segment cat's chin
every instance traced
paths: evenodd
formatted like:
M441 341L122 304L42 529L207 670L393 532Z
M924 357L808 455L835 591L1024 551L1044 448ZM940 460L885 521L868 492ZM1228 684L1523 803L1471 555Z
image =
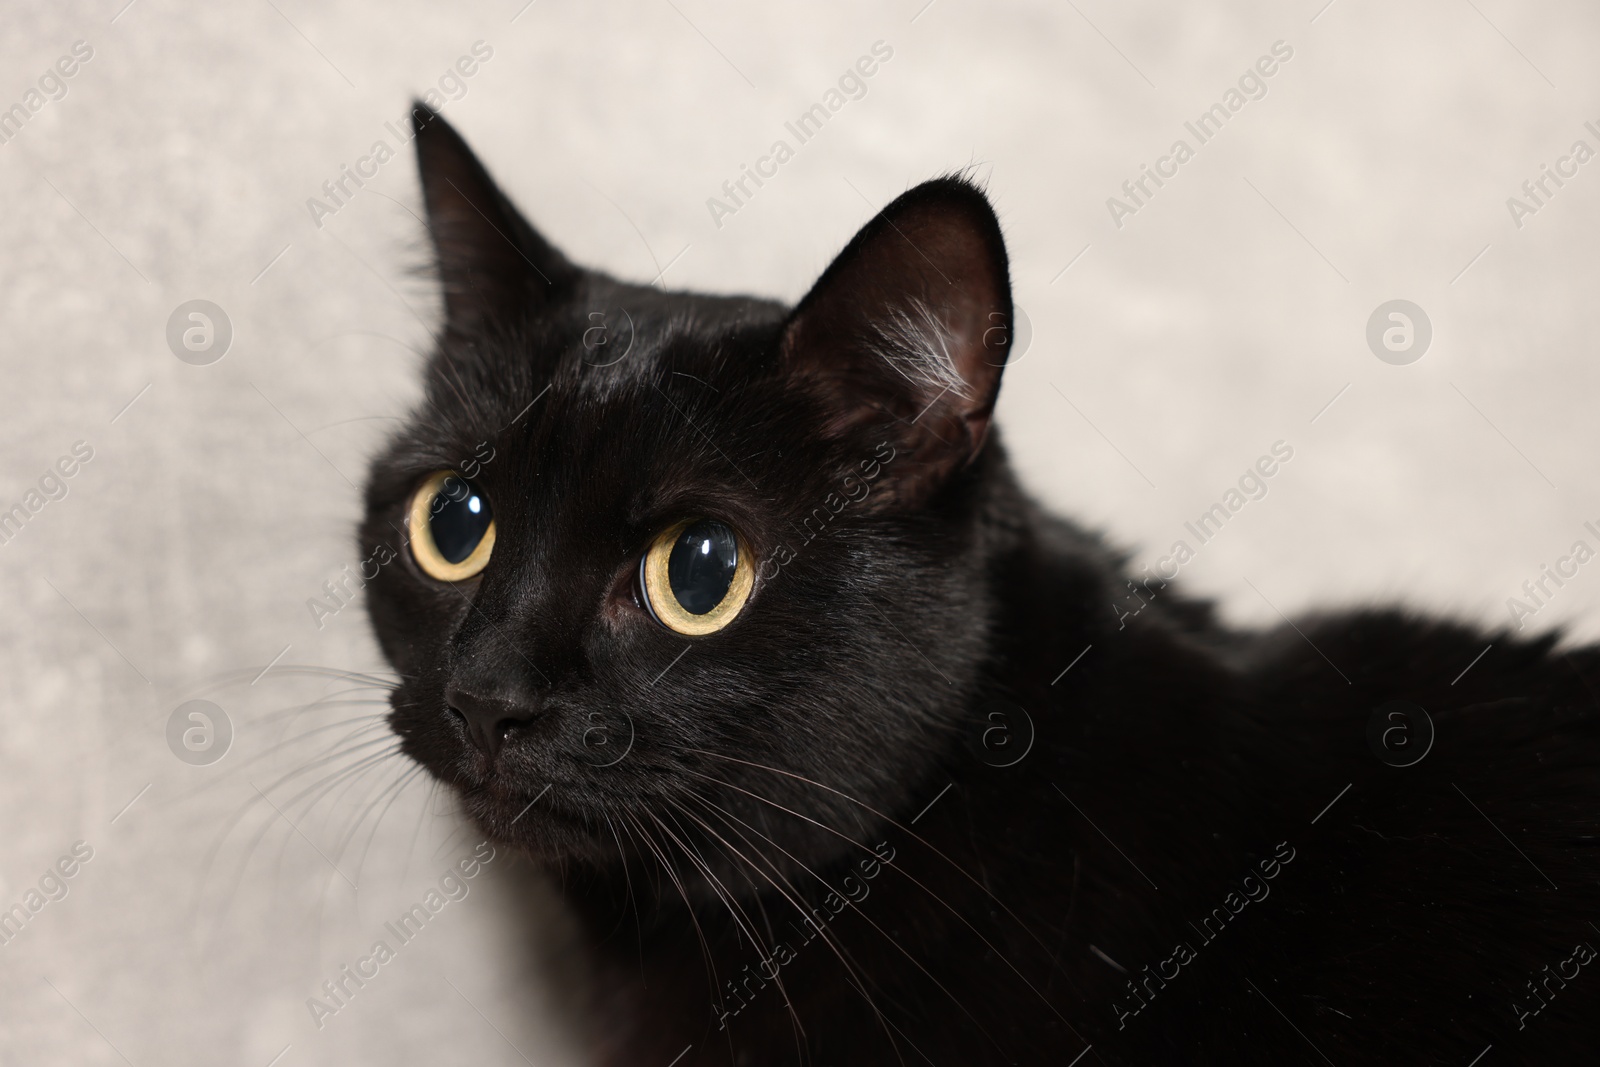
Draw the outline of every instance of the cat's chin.
M493 842L520 851L543 867L580 863L603 867L619 862L618 833L606 814L573 805L569 799L557 802L550 786L529 792L501 779L491 779L475 786L453 786L472 822Z

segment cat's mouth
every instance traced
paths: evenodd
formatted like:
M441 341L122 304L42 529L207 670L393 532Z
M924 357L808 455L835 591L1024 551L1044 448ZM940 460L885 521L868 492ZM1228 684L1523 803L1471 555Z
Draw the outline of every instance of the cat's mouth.
M538 860L553 861L592 860L599 861L614 858L617 822L629 817L609 805L590 802L573 786L549 782L534 790L507 781L504 775L495 775L475 786L455 785L466 812L475 824L495 842L519 849Z
M571 860L585 857L602 845L610 852L615 850L616 826L632 819L648 819L646 812L658 807L647 794L655 792L636 763L631 731L615 730L604 741L592 726L586 744L568 745L552 737L522 737L510 743L493 758L466 742L441 763L438 752L419 751L410 754L457 795L466 814L495 842L526 850L536 858Z

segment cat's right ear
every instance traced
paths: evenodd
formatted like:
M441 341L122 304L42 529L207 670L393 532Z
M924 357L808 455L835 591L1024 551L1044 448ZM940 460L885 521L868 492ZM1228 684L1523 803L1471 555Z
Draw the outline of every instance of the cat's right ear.
M471 336L492 325L504 328L532 317L569 291L579 271L532 227L497 186L461 136L432 109L414 101L412 117L423 197L445 302L447 331Z
M795 378L820 399L826 412L823 436L844 437L869 424L879 426L898 455L890 496L909 504L926 500L953 474L974 460L988 440L996 396L1010 349L1013 308L1004 242L998 220L984 192L968 179L953 176L926 182L901 195L860 231L792 312L780 342L780 357Z

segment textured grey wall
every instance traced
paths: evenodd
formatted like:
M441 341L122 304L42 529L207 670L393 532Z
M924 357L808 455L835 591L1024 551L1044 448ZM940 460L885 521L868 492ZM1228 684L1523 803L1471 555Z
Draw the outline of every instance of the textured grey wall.
M378 710L347 682L294 668L380 669L358 602L317 624L306 604L348 564L364 458L412 398L438 301L413 272L424 256L413 164L404 150L318 227L306 201L393 134L412 94L443 85L446 110L542 229L573 257L635 279L794 298L874 209L917 180L968 165L987 180L1011 239L1016 292L1033 325L1031 347L1008 374L1000 424L1029 482L1053 504L1105 529L1153 567L1182 539L1196 552L1182 577L1240 623L1267 624L1316 604L1396 599L1497 623L1522 584L1600 527L1593 316L1600 164L1570 158L1575 140L1600 151L1594 7L1573 2L1189 4L903 2L767 5L651 0L604 9L557 0L365 5L262 0L186 5L156 0L11 4L0 37L0 108L22 105L0 146L0 510L20 502L30 517L0 549L6 601L0 767L0 906L38 904L0 951L0 1062L51 1063L581 1063L557 994L574 986L540 881L499 855L335 1015L315 1021L306 1003L477 844L443 800L388 757L380 728L349 736L353 755L315 763ZM707 205L880 40L893 56L732 215ZM223 707L236 735L221 762L191 766L174 757L165 730L175 707L197 697ZM197 298L224 308L234 336L224 358L203 367L175 359L165 335L174 308ZM1368 316L1396 297L1424 308L1434 335L1421 360L1391 366L1367 347ZM1600 634L1600 564L1583 567L1526 623ZM1294 454L1206 545L1184 530L1280 440ZM1148 164L1172 175L1114 213L1106 204ZM1217 102L1238 107L1205 143L1184 127ZM1279 40L1293 55L1227 96ZM1571 175L1531 199L1520 189L1548 164ZM452 82L448 71L480 41L475 73ZM358 774L297 797L345 766ZM1194 156L1162 162L1181 138Z

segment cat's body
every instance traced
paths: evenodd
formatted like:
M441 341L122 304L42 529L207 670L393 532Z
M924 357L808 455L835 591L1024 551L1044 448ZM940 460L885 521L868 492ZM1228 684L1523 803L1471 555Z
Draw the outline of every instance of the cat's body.
M871 223L794 312L766 301L695 297L624 285L572 267L521 221L448 128L424 116L418 144L450 322L421 416L374 469L364 546L395 545L418 479L494 451L469 477L493 506L493 560L460 582L431 582L406 559L368 587L380 640L402 678L392 719L410 754L456 788L479 825L555 867L591 947L592 1031L603 1064L1459 1063L1577 1063L1592 1059L1600 992L1600 797L1600 655L1388 613L1324 618L1260 635L1231 632L1159 580L1130 589L1117 555L1025 497L988 425L1012 312L998 230L980 193L957 179L920 186ZM758 564L748 601L724 630L690 638L671 632L635 579L659 529L702 515L729 523Z
M1600 1025L1600 968L1561 969L1579 943L1600 946L1596 914L1600 658L1590 649L1564 656L1500 639L1454 687L1451 683L1491 640L1467 629L1389 614L1331 617L1302 629L1352 680L1350 685L1292 628L1248 637L1160 608L1160 595L1123 630L1109 606L1119 589L1097 547L1013 497L1004 508L1031 521L999 562L1007 632L1027 636L995 651L984 687L1026 708L1038 730L1032 751L1013 767L996 767L959 744L863 842L893 847L895 861L825 928L866 978L906 1064L1065 1064L1092 1041L1087 1063L1447 1063L1465 1064L1491 1043L1498 1063L1588 1063ZM692 1041L691 1063L895 1064L890 1038L836 954L779 900L765 905L794 962L776 969L803 1027L810 1060L800 1058L785 997L721 907L701 908L698 919L736 993L711 990L696 934L670 885L642 948L623 896L575 882L570 895L597 941L617 1063L667 1062ZM1399 697L1428 708L1437 733L1431 752L1413 767L1381 763L1366 740L1373 709ZM821 877L837 888L859 865L844 860ZM1087 645L1094 646L1053 688L1050 681ZM826 891L814 881L804 903L824 904Z

